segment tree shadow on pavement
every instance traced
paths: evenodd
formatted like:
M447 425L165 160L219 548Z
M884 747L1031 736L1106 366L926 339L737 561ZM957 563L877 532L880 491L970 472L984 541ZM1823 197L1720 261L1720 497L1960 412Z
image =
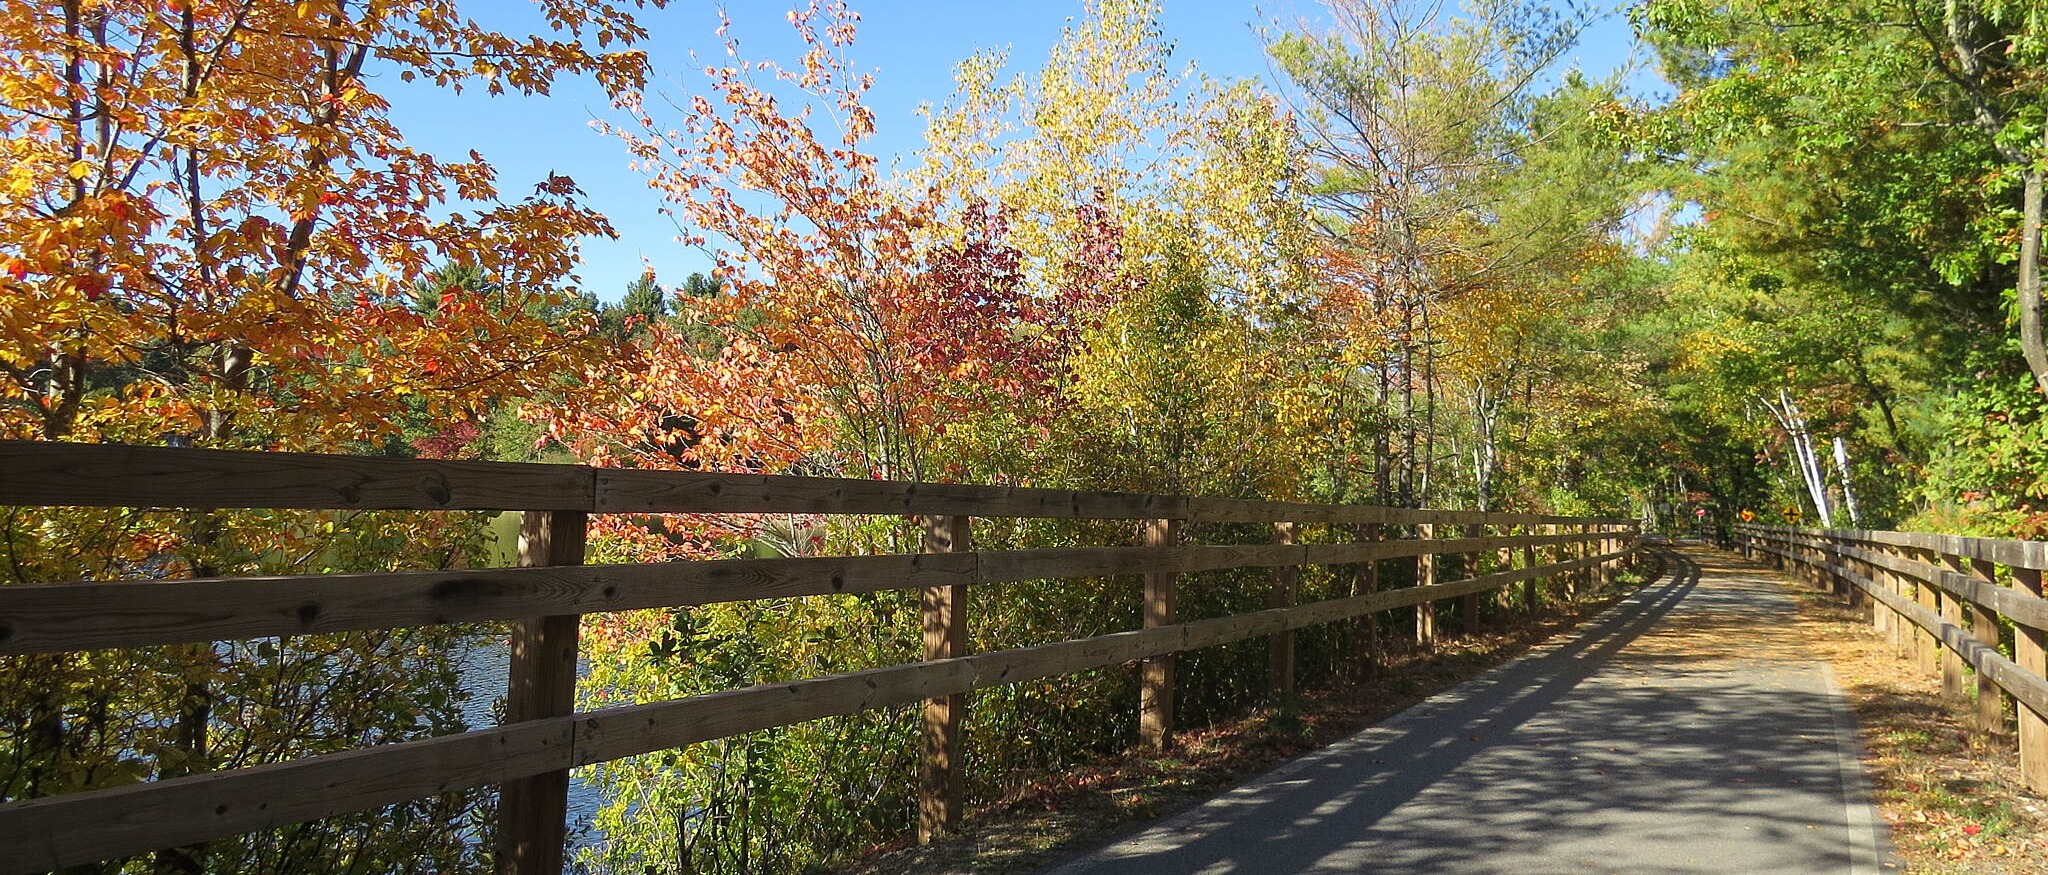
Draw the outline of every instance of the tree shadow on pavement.
M1795 647L1727 644L1744 636L1765 638L1794 608L1780 585L1714 556L1705 570L1690 551L1665 555L1670 578L1644 588L1570 637L1465 683L1356 736L1296 761L1235 791L1051 872L1180 873L1351 871L1428 872L1841 872L1875 868L1882 848L1826 667L1789 657Z

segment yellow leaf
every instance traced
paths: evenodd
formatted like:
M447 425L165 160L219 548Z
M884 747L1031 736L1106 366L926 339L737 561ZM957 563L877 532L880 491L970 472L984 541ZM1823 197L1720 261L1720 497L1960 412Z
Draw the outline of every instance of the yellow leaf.
M68 174L71 178L80 180L84 179L92 173L92 163L84 159L80 159L71 163L68 170Z

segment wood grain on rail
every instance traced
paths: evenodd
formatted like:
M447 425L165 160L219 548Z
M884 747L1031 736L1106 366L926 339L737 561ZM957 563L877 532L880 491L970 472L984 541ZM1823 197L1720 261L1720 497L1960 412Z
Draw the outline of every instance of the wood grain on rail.
M401 510L590 510L595 482L590 468L571 465L453 461L44 442L0 441L0 505L214 508Z
M1554 516L1299 503L1082 490L614 468L526 463L424 460L383 457L0 440L0 505L202 508L571 511L606 513L749 513L955 515L992 517L1112 519L1174 518L1213 522L1443 523L1504 525L1545 522L1610 523L1619 521Z

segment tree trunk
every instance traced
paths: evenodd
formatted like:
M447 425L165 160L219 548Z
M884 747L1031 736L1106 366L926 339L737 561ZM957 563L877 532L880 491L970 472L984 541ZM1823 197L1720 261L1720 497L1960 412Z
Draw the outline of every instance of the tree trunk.
M1845 439L1837 435L1833 440L1834 457L1842 485L1844 503L1852 526L1860 529L1862 525L1859 508L1854 493Z
M1781 388L1779 402L1776 406L1767 400L1761 402L1780 423L1787 433L1792 445L1794 460L1814 505L1821 527L1832 527L1832 509L1827 495L1825 477L1812 446L1811 434L1802 413L1790 397L1788 391Z
M2043 318L2043 286L2040 263L2043 216L2043 172L2038 164L2029 165L2024 174L2023 223L2017 294L2017 303L2021 352L2041 391L2048 394L2048 341L2044 341ZM2048 131L2044 131L2043 152L2048 155Z

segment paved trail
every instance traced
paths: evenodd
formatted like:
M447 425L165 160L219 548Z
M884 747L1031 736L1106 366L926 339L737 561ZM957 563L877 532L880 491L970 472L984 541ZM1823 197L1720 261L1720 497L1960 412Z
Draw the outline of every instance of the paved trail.
M1783 586L1758 566L1708 550L1685 548L1666 555L1671 575L1639 591L1568 638L1509 663L1364 731L1105 848L1048 869L1044 875L1292 872L1663 874L1671 873L1878 873L1891 856L1860 769L1852 724L1827 664L1802 655L1781 621L1796 611Z

